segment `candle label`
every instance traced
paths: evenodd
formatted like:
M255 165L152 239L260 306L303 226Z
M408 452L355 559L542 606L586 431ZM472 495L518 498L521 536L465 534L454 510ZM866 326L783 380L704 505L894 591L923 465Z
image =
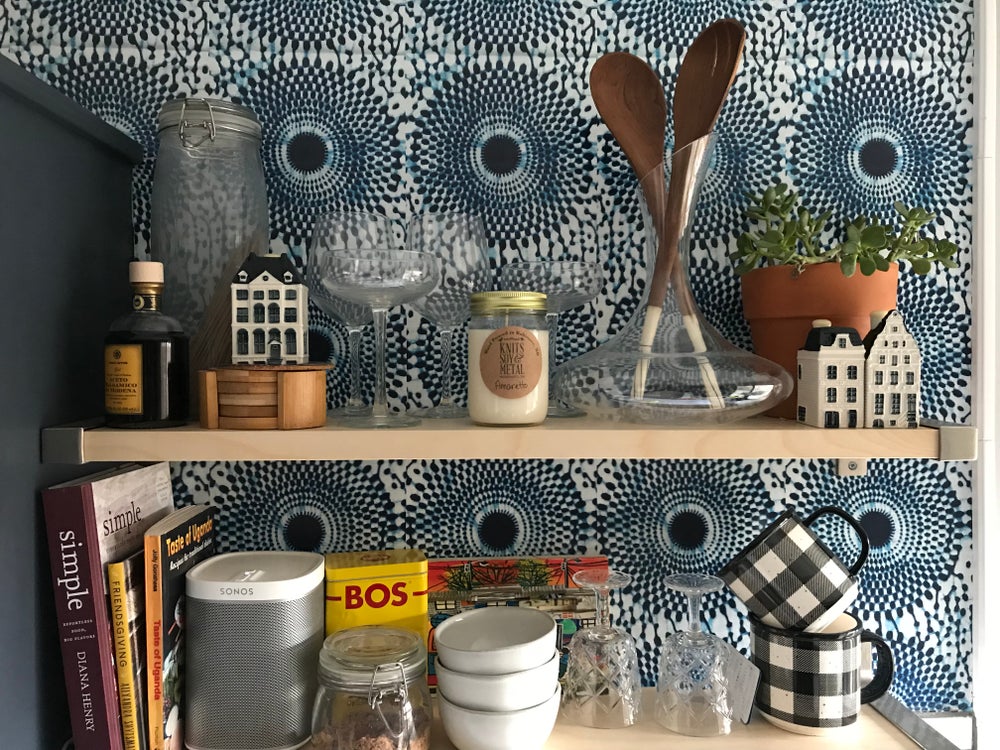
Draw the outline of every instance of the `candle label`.
M542 348L535 334L529 329L518 326L509 326L496 330L486 338L480 351L480 373L484 384L492 393L503 398L514 399L523 397L531 393L538 384L542 374Z

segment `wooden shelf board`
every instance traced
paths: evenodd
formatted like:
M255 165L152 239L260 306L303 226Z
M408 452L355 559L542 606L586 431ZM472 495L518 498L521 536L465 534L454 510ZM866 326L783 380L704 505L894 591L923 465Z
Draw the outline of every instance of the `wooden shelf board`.
M683 428L594 421L587 419L554 419L533 427L495 428L476 426L465 420L427 420L413 428L381 430L350 428L331 422L320 428L282 431L207 430L195 425L155 430L137 430L67 426L43 430L43 461L56 462L223 460L333 460L543 458L690 459L807 459L942 458L941 429L927 426L912 430L823 430L784 420L759 417L724 426ZM974 444L975 427L950 427L950 434L962 433L962 445ZM976 457L946 452L949 459Z

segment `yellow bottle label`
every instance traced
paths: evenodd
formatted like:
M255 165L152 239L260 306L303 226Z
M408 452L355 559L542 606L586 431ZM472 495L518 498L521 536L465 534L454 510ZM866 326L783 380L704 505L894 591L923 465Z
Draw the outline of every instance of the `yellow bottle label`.
M132 415L142 415L142 346L137 344L121 345L113 344L105 346L105 409L107 414Z

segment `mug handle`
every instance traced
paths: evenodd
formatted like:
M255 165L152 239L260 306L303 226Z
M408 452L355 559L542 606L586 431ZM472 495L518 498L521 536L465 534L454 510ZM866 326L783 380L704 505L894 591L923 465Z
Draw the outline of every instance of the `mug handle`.
M861 551L858 558L849 569L850 576L856 576L867 560L870 549L870 543L866 533L858 521L852 516L837 506L823 506L815 511L804 520L805 525L810 526L819 517L827 514L836 515L846 522L858 535L861 545Z
M864 704L882 696L887 691L891 684L894 672L894 659L890 648L884 639L870 631L864 630L861 635L861 645L868 643L872 645L876 653L878 665L871 681L860 690L860 702Z

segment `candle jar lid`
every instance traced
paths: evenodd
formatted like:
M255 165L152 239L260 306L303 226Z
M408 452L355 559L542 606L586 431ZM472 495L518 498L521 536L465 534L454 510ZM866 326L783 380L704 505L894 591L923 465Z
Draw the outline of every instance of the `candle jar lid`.
M543 293L530 291L486 291L473 293L470 297L470 309L472 315L487 315L498 312L513 311L545 312L547 304L547 295Z

